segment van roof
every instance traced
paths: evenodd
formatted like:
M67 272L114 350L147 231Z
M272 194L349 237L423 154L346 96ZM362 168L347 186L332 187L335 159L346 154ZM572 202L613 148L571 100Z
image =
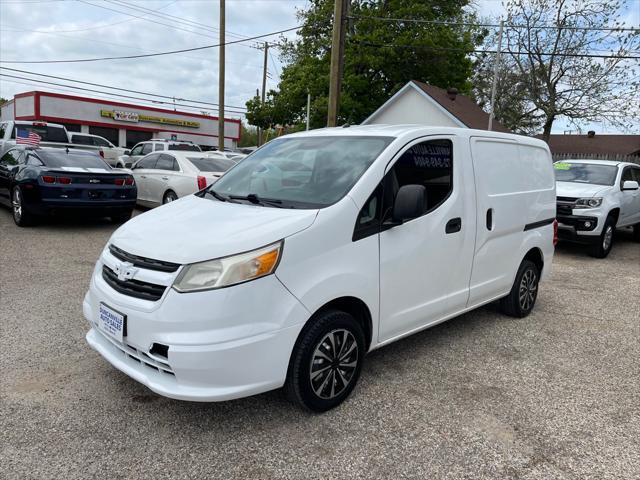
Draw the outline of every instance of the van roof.
M377 124L369 124L317 129L295 133L287 136L356 136L354 135L373 136L400 137L407 135L413 136L417 135L432 135L445 134L466 137L485 137L509 139L531 145L547 147L547 144L541 140L526 136L500 132L454 127L433 127L415 124L401 124L397 125Z
M556 161L556 163L560 162L561 163L578 163L585 164L606 165L614 166L621 165L637 166L639 165L634 163L628 162L623 162L612 160L587 159L586 159L574 158L576 159L564 159Z

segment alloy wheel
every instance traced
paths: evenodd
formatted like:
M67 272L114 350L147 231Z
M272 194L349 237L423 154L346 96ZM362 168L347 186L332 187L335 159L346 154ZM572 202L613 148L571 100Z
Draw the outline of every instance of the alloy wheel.
M537 276L533 269L529 269L523 274L519 289L519 306L525 311L531 309L536 298L538 285L537 284Z
M16 222L20 222L22 215L22 202L21 193L20 189L16 187L13 193L13 198L12 205L14 218Z
M352 333L345 329L336 329L326 334L318 344L312 356L310 368L310 380L312 389L318 397L325 399L332 399L341 394L350 384L354 377L358 361L358 344Z
M605 251L609 249L611 245L613 237L613 228L611 225L607 225L603 238L603 241L602 246Z

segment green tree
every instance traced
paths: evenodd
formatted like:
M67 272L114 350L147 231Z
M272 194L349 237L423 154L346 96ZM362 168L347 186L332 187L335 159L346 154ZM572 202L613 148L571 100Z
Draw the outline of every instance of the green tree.
M465 12L470 0L352 0L347 37L339 118L340 123L360 123L408 81L415 79L445 88L452 86L468 94L471 90L471 78L473 63L469 54L483 39L484 32L469 26L442 24L446 22L467 23L475 19L475 15ZM307 92L312 98L310 122L312 128L323 127L326 123L329 85L333 0L310 0L310 7L297 15L303 26L294 41L283 41L281 56L286 65L283 69L278 90L269 92L264 105L256 98L247 102L247 119L252 125L297 124L305 123ZM421 22L394 20L413 19Z

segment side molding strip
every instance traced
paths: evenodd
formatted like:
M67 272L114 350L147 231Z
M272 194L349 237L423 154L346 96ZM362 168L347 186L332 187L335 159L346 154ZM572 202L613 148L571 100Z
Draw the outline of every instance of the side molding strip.
M548 219L542 220L537 222L526 224L524 227L524 231L526 231L544 226L552 224L554 222L555 218L550 218Z

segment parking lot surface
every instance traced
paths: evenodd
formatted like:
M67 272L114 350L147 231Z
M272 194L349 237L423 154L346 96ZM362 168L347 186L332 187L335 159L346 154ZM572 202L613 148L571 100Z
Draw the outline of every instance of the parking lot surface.
M81 304L95 260L115 227L106 221L52 221L34 228L17 229L8 211L0 208L0 479L142 478L250 478L343 479L347 478L640 479L640 243L633 243L629 232L620 232L612 254L605 260L590 259L582 248L561 245L556 252L552 281L542 285L535 312L523 320L502 316L494 306L485 307L391 345L368 355L359 385L348 402L323 415L305 413L284 400L280 391L216 405L182 402L161 398L110 366L84 343L87 325L81 314Z

